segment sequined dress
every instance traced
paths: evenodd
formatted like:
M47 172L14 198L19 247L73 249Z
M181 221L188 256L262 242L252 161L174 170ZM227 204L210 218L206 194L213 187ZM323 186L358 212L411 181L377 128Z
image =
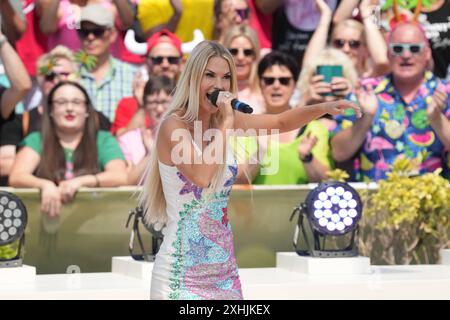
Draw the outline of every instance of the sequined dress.
M167 166L159 161L159 168L167 206L168 222L163 230L164 240L156 257L152 274L151 287L151 299L180 299L184 300L211 299L243 299L234 250L233 236L227 213L227 206L231 188L236 179L237 165L230 151L227 154L227 169L222 180L222 187L213 194L209 194L201 188L194 185L179 172L175 166Z

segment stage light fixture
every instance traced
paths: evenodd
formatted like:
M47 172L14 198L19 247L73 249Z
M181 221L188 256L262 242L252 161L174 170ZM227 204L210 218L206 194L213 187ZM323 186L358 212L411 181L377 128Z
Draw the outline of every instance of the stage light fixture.
M14 194L4 191L0 191L0 268L18 267L22 265L23 259L23 248L25 240L25 230L27 223L27 211L25 206L21 200Z
M163 236L161 228L157 228L153 225L148 226L144 220L144 213L142 207L137 207L129 213L128 219L126 225L128 229L131 219L134 217L133 225L130 237L129 246L129 250L131 257L135 260L140 261L144 261L153 262L163 240ZM151 237L152 246L150 254L146 252L143 240L140 231L139 227L142 224L149 233L150 233ZM140 253L136 254L134 250L135 236L136 234L140 250Z
M358 225L362 212L362 203L359 195L353 187L346 183L338 182L328 182L320 184L309 193L304 202L295 208L290 219L292 221L296 213L300 214L298 220L294 235L294 247L297 253L302 256L325 257L349 257L358 255L357 241ZM346 236L347 234L351 235L349 244L343 248L333 249L326 249L325 244L327 238L333 237L337 239ZM298 248L298 240L300 236L300 242L304 242L305 249ZM312 234L312 238L307 236Z

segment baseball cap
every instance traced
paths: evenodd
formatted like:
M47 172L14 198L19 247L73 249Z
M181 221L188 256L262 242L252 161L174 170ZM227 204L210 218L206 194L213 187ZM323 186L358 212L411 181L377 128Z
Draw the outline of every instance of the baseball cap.
M166 42L174 45L180 53L181 56L183 54L181 48L181 41L178 37L178 36L166 29L164 29L159 32L154 33L147 41L147 54L150 52L153 47L160 43Z
M100 4L92 4L82 7L80 17L80 22L87 21L103 27L112 28L114 25L114 18L112 12L106 7Z

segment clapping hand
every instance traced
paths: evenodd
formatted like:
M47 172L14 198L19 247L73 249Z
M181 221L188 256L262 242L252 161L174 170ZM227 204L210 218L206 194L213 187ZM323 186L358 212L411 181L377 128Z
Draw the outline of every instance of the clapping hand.
M315 136L311 136L311 132L308 132L307 134L302 137L297 149L300 158L302 159L306 156L310 154L313 147L317 144L318 140L319 139Z
M370 84L367 86L367 90L362 89L364 88L358 87L356 89L356 96L358 100L358 101L362 108L364 113L373 116L375 115L378 109L378 101L373 88Z
M443 91L436 89L429 104L428 103L427 111L427 115L430 122L432 122L438 119L442 113L445 108L446 104L448 103L448 99L447 94Z

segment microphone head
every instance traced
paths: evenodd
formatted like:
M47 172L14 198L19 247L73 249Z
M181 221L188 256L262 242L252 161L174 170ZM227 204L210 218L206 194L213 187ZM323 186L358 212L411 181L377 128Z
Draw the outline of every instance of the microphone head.
M216 89L216 90L211 93L212 94L207 94L207 97L213 105L217 107L217 102L218 96L220 92L220 90Z
M245 113L252 114L253 112L253 108L248 105L247 104L244 108L243 112Z

